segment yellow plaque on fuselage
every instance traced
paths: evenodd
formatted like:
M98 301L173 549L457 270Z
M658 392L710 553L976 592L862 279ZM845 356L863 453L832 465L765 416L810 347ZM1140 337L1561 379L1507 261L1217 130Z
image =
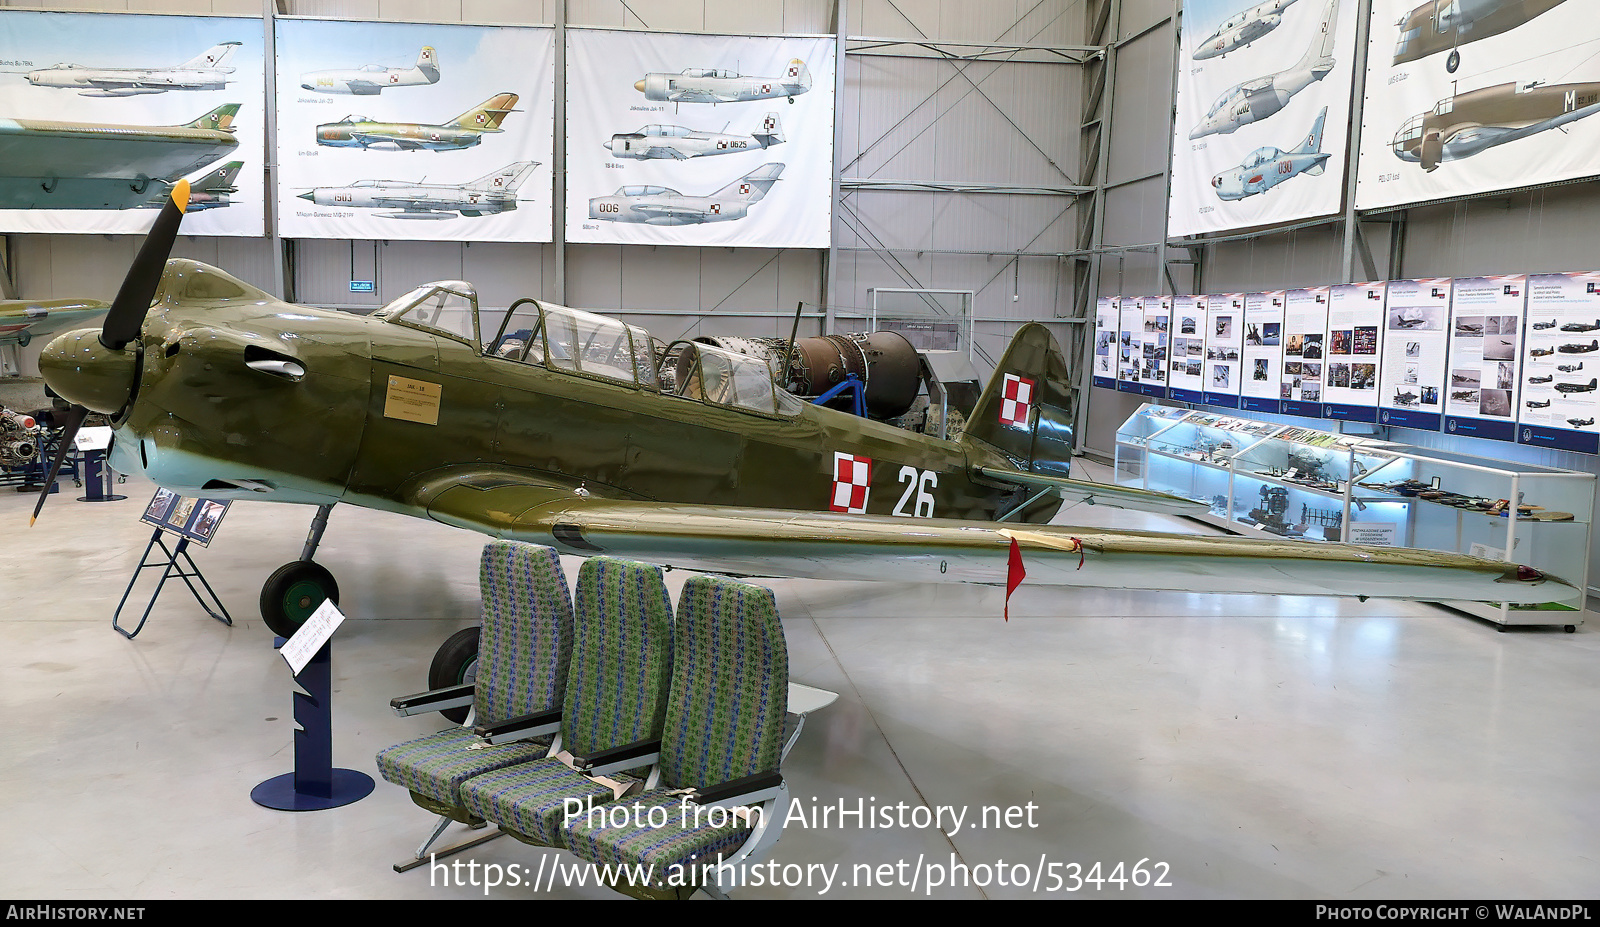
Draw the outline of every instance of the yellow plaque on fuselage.
M385 417L437 426L443 387L439 384L396 376L389 376L384 413Z

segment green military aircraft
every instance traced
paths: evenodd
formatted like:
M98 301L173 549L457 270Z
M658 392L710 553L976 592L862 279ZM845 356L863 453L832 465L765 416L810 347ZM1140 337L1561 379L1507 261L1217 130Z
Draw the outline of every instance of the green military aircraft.
M316 130L316 143L321 146L403 151L426 150L438 151L459 150L476 146L481 143L483 135L504 132L500 125L516 104L518 97L516 93L504 92L495 95L476 107L441 125L377 122L361 115L351 115L338 122L319 125Z
M12 344L25 348L34 339L92 323L104 315L110 304L96 300L61 299L41 301L19 300L0 300L0 345Z
M661 354L644 331L603 316L524 298L498 313L480 308L468 283L427 283L368 317L287 304L204 263L167 257L188 191L181 187L158 218L101 328L68 332L47 345L39 364L48 384L75 405L69 429L90 409L109 414L116 431L112 465L187 495L303 503L320 506L306 555L273 574L262 594L269 628L286 635L338 589L330 573L310 559L330 505L340 502L422 517L496 536L539 542L578 556L605 554L740 576L996 584L1042 584L1228 593L1321 594L1530 603L1574 598L1576 588L1524 566L1435 551L1045 525L1065 498L1169 511L1203 512L1204 503L1066 478L1072 445L1068 367L1045 327L1026 324L1011 342L958 439L941 438L803 400L777 386L768 360L700 342L677 343ZM872 344L835 336L834 346L874 357Z

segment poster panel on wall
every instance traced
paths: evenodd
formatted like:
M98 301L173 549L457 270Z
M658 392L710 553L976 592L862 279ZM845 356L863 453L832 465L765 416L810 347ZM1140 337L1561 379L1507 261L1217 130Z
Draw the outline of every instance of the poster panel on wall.
M1453 280L1448 382L1444 408L1446 431L1451 434L1514 441L1527 277L1521 275L1460 278Z
M1283 331L1283 362L1281 386L1282 411L1288 414L1316 418L1321 418L1326 365L1326 337L1329 287L1315 287L1287 291L1285 298L1285 319Z
M834 37L683 35L572 28L568 30L567 239L571 242L827 248L831 229L835 41Z
M1172 237L1273 224L1337 213L1342 205L1359 0L1184 0L1169 211L1169 233Z
M261 22L258 18L7 11L0 18L0 64L11 76L0 85L0 232L145 233L176 182L188 178L193 191L183 232L198 235L261 236L264 228L264 100Z
M1600 20L1593 0L1479 0L1445 3L1428 0L1374 0L1356 202L1360 210L1395 206L1600 174L1600 92Z
M1205 361L1205 404L1235 409L1239 407L1244 329L1244 293L1205 296L1208 322L1206 332Z
M1094 387L1115 388L1116 384L1119 341L1118 334L1119 320L1118 297L1098 297L1096 307L1095 343L1092 375Z
M1438 431L1442 416L1442 395L1446 368L1447 336L1446 327L1449 315L1451 280L1429 279L1390 281L1387 286L1386 329L1380 371L1379 422L1384 425Z
M1141 302L1133 297L1122 297L1117 301L1118 311L1117 390L1127 392L1140 392L1142 366L1143 314Z
M1600 273L1541 274L1528 277L1527 320L1518 414L1517 441L1524 444L1577 451L1590 454L1600 453L1600 390L1600 277Z
M1282 331L1285 312L1285 290L1250 293L1245 296L1241 394L1240 408L1256 412L1279 413L1282 407Z
M1324 391L1323 417L1343 421L1375 422L1379 380L1378 367L1386 321L1386 284L1380 283L1339 285L1330 288L1326 345L1327 364Z
M278 214L281 235L294 238L540 242L552 240L553 32L551 28L287 19L276 19L277 80Z
M1204 402L1205 376L1204 346L1206 327L1206 296L1179 296L1170 298L1171 315L1169 325L1171 331L1169 373L1169 398L1188 403L1200 403Z

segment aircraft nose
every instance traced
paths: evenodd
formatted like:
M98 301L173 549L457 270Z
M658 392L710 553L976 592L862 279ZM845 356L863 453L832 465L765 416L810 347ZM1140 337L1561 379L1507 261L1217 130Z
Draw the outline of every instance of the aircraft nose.
M315 196L314 191L308 191L304 193L297 194L297 198L305 199L314 203L315 201Z
M639 81L635 82L634 87L636 91L643 93L645 90L646 79L640 79Z
M54 339L38 357L38 367L47 384L64 399L97 412L113 414L123 409L131 397L136 375L137 353L132 348L114 349L105 347L100 341L101 329L89 328L65 333Z

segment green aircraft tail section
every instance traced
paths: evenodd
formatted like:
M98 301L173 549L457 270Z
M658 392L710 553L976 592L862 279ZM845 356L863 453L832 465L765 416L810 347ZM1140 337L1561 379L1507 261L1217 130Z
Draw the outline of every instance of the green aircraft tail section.
M962 440L987 445L1006 455L1019 470L1064 476L1068 473L1073 446L1072 388L1067 363L1050 331L1040 323L1029 323L1017 331L969 418Z
M513 109L519 97L516 93L504 92L495 95L478 106L460 115L448 124L462 128L498 131L502 121Z
M224 131L232 131L232 122L240 108L241 104L231 103L220 106L184 126L190 128Z

